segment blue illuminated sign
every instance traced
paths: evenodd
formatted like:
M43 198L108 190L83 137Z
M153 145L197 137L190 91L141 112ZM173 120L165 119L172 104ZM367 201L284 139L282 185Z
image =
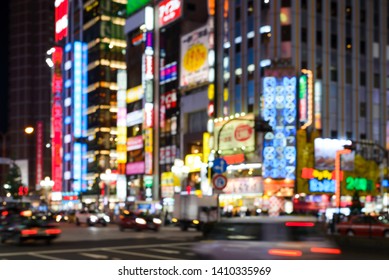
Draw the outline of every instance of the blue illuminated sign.
M335 193L335 180L330 180L326 179L322 180L319 180L315 178L316 179L313 179L309 180L309 191L312 192L318 192Z
M73 134L74 138L79 138L86 137L87 125L87 44L80 42L74 42L73 53L73 76L72 74L73 81L72 85L73 89L72 95L73 119ZM85 181L87 170L87 165L86 152L87 154L86 144L75 142L73 145L73 159L72 172L74 181L73 182L73 191L78 192L86 190L86 181Z
M272 132L267 132L264 137L263 160L263 177L277 179L295 179L296 161L296 119L297 115L296 104L296 77L285 77L281 78L271 77L265 77L263 81L263 87L264 91L263 95L264 105L262 112L263 119L269 122L273 130Z
M82 171L82 158L81 143L75 143L73 147L73 180L74 178L73 187L73 191L78 192L82 191L81 190L81 186L82 174L81 169Z

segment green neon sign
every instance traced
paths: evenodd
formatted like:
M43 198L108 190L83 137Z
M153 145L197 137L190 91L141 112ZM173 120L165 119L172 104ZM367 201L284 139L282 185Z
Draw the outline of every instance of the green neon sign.
M363 191L365 192L372 191L373 187L373 181L365 178L361 178L347 177L346 180L346 189L351 191L354 190Z
M150 0L128 0L126 8L127 14L128 17L137 11L141 8L145 6L152 1Z

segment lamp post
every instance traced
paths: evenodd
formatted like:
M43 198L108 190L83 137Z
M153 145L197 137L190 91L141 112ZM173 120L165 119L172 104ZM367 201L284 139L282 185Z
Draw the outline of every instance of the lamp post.
M117 175L113 173L112 173L111 169L106 169L105 173L101 173L100 175L100 179L104 182L104 209L106 212L109 208L109 204L110 186L112 182L112 181L116 180Z
M45 180L40 181L40 186L43 188L44 192L45 201L47 205L47 211L49 210L50 202L48 198L48 191L51 190L54 185L54 181L50 179L51 178L47 176L43 179Z

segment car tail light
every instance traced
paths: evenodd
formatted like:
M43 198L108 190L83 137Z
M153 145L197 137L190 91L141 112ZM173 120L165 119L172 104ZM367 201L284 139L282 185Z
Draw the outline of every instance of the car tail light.
M61 233L61 230L59 229L47 229L46 228L45 233L51 235L56 235Z
M337 248L325 248L317 247L313 247L309 250L313 253L317 253L330 254L341 254L341 250Z
M37 234L37 230L33 229L26 229L21 231L21 235L33 235Z
M3 211L1 214L1 216L6 216L10 213L7 211Z
M313 222L287 222L286 221L285 226L290 227L314 227L315 223Z
M302 256L302 251L298 250L293 250L275 249L270 249L268 252L268 254L276 256L294 257L298 257Z

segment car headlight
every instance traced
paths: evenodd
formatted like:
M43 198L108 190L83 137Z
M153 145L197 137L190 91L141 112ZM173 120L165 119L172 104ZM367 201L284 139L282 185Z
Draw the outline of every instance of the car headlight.
M153 223L157 224L161 224L162 223L161 219L157 218L153 218Z
M61 222L59 221L63 218L62 217L61 215L57 215L56 218L56 222Z
M145 225L146 224L146 220L142 218L136 218L135 221L137 224Z
M91 223L92 222L96 222L98 220L97 216L91 215L90 218Z
M103 219L108 223L110 222L110 217L106 215L102 217L104 218Z

